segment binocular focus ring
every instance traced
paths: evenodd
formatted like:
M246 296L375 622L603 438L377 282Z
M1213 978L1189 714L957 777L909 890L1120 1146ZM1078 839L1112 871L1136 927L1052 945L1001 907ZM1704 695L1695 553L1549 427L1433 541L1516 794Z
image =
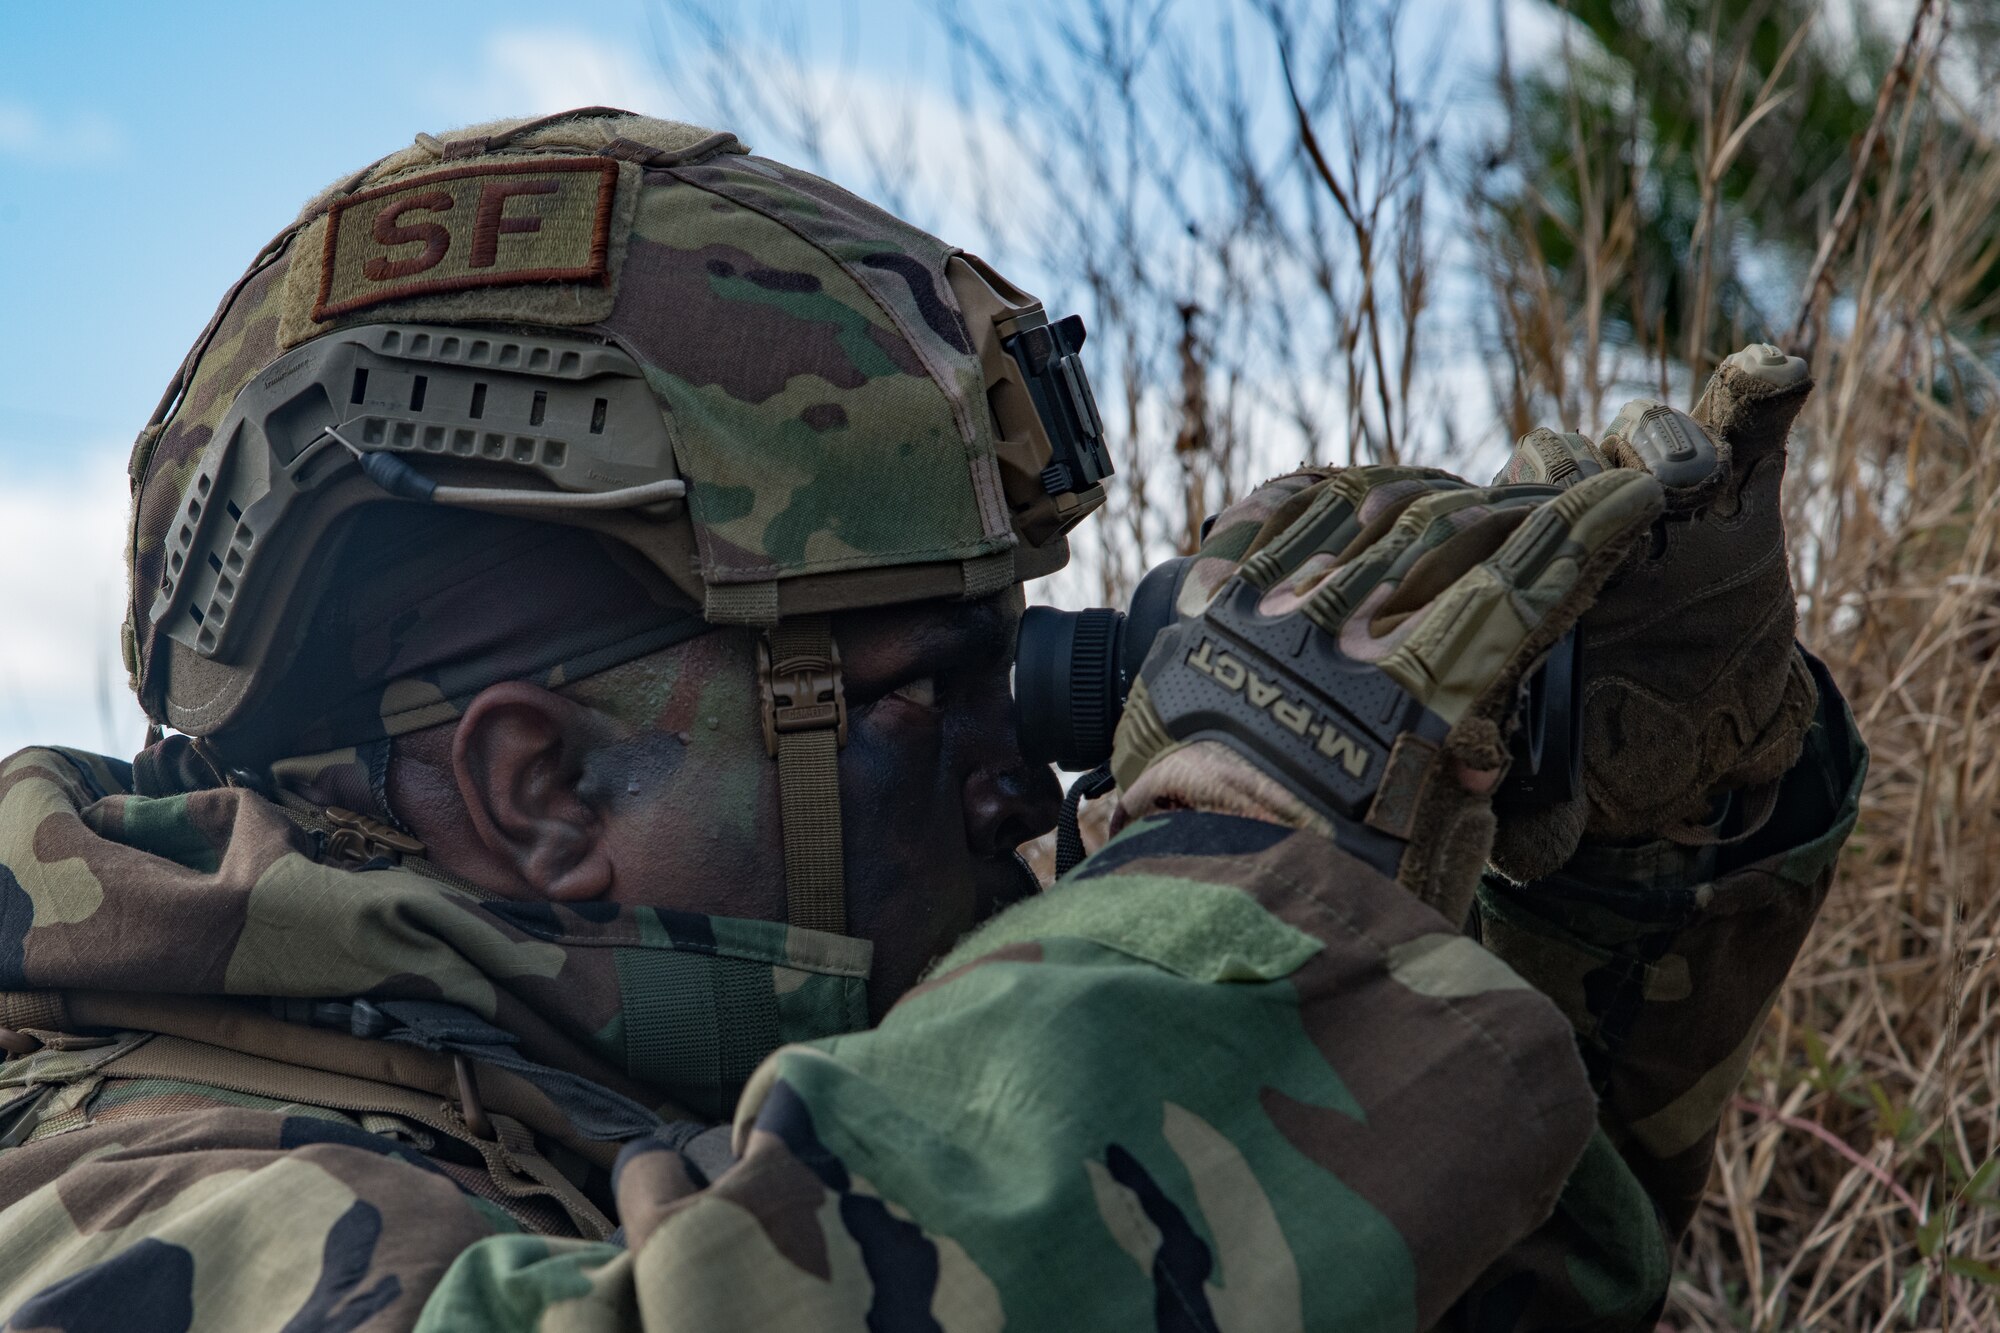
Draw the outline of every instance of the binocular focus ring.
M1080 752L1109 754L1122 708L1111 701L1123 699L1115 677L1115 650L1124 626L1124 618L1111 609L1093 608L1080 613L1074 625L1071 658L1070 730Z
M1127 617L1117 611L1100 607L1074 613L1033 606L1023 614L1016 662L1015 703L1017 731L1026 757L1077 771L1093 767L1109 755L1126 693L1117 662Z

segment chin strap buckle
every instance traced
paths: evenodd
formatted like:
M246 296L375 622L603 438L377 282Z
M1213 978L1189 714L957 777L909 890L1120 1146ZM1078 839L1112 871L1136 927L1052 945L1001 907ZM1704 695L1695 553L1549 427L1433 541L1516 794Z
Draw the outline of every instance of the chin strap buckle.
M843 935L846 931L843 854L837 756L849 733L839 657L827 614L787 617L765 633L759 644L758 675L766 750L777 762L789 924Z
M782 628L766 635L758 645L759 685L762 704L764 737L768 755L778 757L782 735L833 729L837 746L847 743L848 719L839 655L829 633L789 634Z

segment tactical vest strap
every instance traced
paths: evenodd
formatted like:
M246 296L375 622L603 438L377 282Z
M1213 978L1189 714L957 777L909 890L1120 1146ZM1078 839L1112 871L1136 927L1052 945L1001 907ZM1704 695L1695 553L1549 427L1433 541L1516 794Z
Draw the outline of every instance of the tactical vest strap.
M292 1066L321 1070L352 1078L419 1090L436 1099L453 1100L458 1082L451 1056L400 1043L366 1039L275 1018L238 1003L207 998L78 991L66 993L71 1025L98 1029L136 1029L176 1036ZM481 1101L606 1170L615 1159L618 1144L586 1139L569 1124L561 1109L530 1082L503 1068L481 1066L478 1084ZM669 1117L687 1114L679 1107L668 1106Z
M512 1117L488 1111L495 1137L484 1137L474 1132L451 1099L420 1090L287 1063L179 1037L157 1036L99 1067L103 1077L167 1079L358 1114L373 1113L397 1116L467 1145L478 1153L494 1186L507 1199L545 1198L561 1208L581 1236L602 1240L612 1233L614 1224L535 1148L533 1132Z
M0 993L0 1026L18 1030L26 1029L67 1030L71 1025L61 991L10 991Z
M149 1034L128 1032L105 1036L86 1036L46 1029L29 1030L36 1048L24 1054L12 1054L0 1068L0 1149L8 1149L85 1127L89 1122L87 1104L105 1080L104 1068L121 1055L149 1039Z
M481 1065L476 1082L483 1115L468 1115L456 1062L449 1055L285 1023L237 1004L193 997L139 996L98 992L0 992L0 1012L60 1020L35 1034L53 1043L89 1042L77 1050L49 1048L0 1068L21 1070L14 1083L52 1086L57 1094L28 1109L0 1104L0 1120L19 1121L20 1141L45 1138L89 1123L84 1103L106 1079L159 1078L347 1112L395 1116L475 1149L500 1199L548 1199L564 1212L580 1235L598 1240L610 1234L612 1224L536 1146L539 1134L607 1170L619 1145L583 1139L539 1089L505 1069ZM133 1029L115 1037L69 1038L64 1033L76 1030Z
M789 922L797 927L845 934L843 854L837 755L847 736L847 715L839 659L827 614L791 616L766 633L759 648L759 679L767 751L777 760Z

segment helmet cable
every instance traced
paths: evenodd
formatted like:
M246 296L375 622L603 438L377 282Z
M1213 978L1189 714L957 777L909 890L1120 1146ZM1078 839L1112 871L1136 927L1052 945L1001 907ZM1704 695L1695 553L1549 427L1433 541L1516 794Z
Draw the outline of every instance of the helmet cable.
M439 485L390 451L363 451L330 425L323 432L348 450L373 482L392 495L420 502L472 507L498 506L574 510L616 510L642 507L667 500L685 498L687 487L682 479L667 479L600 492L569 492Z

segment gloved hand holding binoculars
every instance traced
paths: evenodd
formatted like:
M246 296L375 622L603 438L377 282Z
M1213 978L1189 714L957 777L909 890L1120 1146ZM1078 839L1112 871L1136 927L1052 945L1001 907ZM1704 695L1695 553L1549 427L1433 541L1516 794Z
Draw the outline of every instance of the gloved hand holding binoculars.
M1541 429L1525 437L1495 486L1479 487L1441 471L1403 467L1304 469L1268 483L1214 519L1197 554L1160 565L1139 584L1128 613L1031 608L1022 624L1015 674L1023 752L1077 770L1107 763L1120 789L1119 824L1178 807L1245 815L1322 833L1459 923L1488 861L1519 880L1559 869L1583 838L1721 840L1757 825L1756 795L1794 762L1817 700L1792 642L1795 618L1778 496L1787 431L1811 388L1802 360L1756 346L1726 360L1691 416L1643 399L1620 411L1600 443Z

